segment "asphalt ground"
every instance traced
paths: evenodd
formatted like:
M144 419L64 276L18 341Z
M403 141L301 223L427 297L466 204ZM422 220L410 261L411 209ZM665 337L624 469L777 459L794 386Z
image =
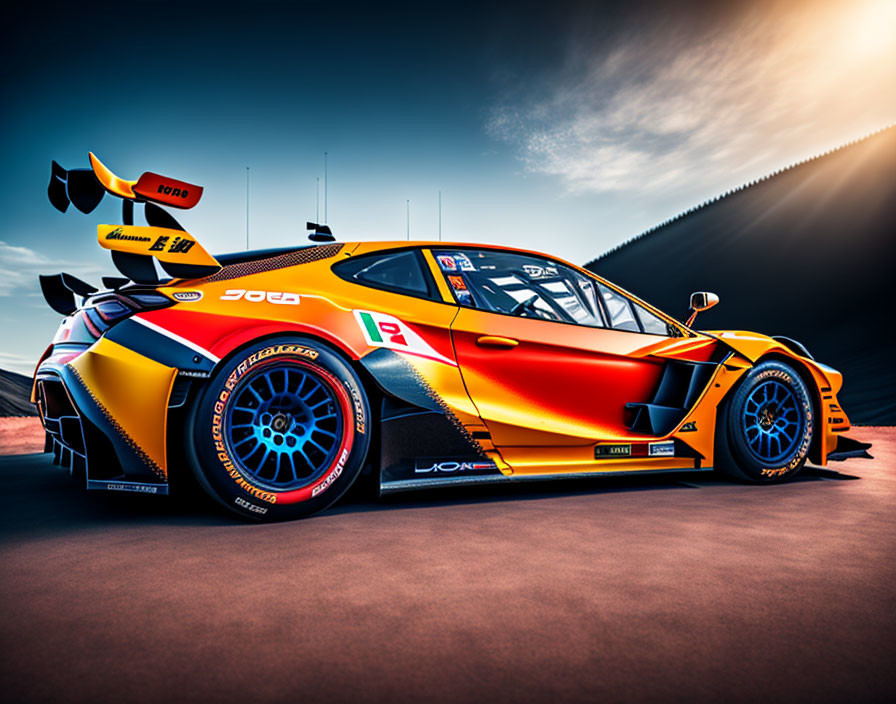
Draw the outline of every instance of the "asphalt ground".
M0 580L0 696L7 701L84 702L534 701L841 702L896 701L896 429L859 428L851 435L874 443L874 458L807 469L798 481L775 487L740 486L699 474L429 492L374 500L360 491L313 520L271 525L244 525L209 507L154 497L84 492L43 454L0 458L2 576Z

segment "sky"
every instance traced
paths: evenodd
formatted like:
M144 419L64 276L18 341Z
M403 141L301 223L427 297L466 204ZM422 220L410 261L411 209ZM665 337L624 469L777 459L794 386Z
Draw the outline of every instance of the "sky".
M246 248L247 166L251 248L307 243L304 223L324 214L324 152L327 166L326 216L341 240L404 239L409 228L413 239L438 238L440 193L442 238L542 249L580 264L707 198L896 122L896 0L778 0L492 3L251 3L236 5L184 1L143 6L42 4L10 11L1 30L4 75L0 89L0 149L4 159L0 249L0 367L30 374L59 321L38 293L37 274L66 271L93 282L115 270L95 241L96 224L120 222L120 204L109 197L90 215L56 212L45 199L51 159L68 168L87 167L87 151L93 151L118 175L130 179L152 170L206 187L201 203L177 217L212 253Z

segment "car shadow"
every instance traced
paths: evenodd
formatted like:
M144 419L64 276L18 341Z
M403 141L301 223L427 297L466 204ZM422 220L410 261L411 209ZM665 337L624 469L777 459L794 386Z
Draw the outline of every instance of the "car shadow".
M84 490L82 483L52 463L49 453L0 457L0 473L5 489L0 499L0 541L23 535L53 534L105 527L159 525L201 528L253 524L228 513L193 485L186 486L180 495L162 496ZM441 487L378 497L375 481L365 476L324 514L332 516L368 512L432 508L464 504L553 499L586 494L707 489L718 487L765 488L732 482L713 472L685 472L673 474L629 475L617 477L571 478L461 487ZM828 468L807 466L794 482L811 482L860 479Z

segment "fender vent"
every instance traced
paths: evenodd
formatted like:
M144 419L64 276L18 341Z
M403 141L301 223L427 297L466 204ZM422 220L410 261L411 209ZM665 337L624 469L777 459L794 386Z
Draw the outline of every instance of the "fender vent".
M631 431L658 436L666 435L680 423L702 393L712 377L717 365L711 362L687 362L675 360L667 362L657 388L649 402L627 403L625 409L633 413L630 427Z

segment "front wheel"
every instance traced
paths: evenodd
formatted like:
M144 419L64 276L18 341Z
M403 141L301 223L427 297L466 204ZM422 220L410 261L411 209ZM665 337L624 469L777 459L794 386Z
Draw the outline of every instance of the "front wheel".
M277 338L263 341L241 351L217 371L196 402L187 424L186 449L194 474L207 492L230 510L255 520L283 520L307 516L328 507L350 487L362 468L369 444L369 404L358 376L342 358L323 344L307 338Z
M774 483L786 480L796 474L806 462L813 436L814 424L813 406L805 383L791 367L781 362L767 361L759 364L748 373L721 411L717 431L717 467L735 478L758 483Z

